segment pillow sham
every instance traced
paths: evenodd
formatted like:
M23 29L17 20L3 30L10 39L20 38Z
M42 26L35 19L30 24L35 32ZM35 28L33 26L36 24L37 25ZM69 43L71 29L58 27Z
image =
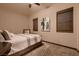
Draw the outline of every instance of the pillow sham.
M1 33L0 34L0 42L4 42L5 40Z
M5 39L6 40L10 40L9 32L7 30L3 30L2 34Z

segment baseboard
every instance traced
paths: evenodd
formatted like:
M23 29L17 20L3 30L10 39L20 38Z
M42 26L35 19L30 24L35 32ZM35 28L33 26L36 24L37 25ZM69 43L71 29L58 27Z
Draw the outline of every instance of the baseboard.
M56 45L64 47L75 50L78 52L79 52L79 50L76 48L71 47L63 45L56 43L51 42L43 40L41 41L45 42Z

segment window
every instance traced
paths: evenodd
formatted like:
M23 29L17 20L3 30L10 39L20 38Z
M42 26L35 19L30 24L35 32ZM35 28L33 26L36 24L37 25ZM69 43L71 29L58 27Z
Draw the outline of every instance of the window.
M33 31L38 31L38 18L34 18L33 21Z
M57 32L68 32L72 33L73 31L73 7L60 11L57 12Z

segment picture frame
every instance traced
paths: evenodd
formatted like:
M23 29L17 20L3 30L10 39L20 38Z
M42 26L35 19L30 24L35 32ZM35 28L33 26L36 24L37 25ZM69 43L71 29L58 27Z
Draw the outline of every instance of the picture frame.
M49 17L44 17L46 18L42 18L41 23L41 31L49 32L50 30L50 21Z

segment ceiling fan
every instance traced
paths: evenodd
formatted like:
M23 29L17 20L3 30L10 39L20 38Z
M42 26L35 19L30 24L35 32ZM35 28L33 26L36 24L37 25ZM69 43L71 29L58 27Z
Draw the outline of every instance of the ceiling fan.
M33 3L36 5L40 6L40 4L38 3ZM29 4L29 8L33 7L32 6L32 4Z

